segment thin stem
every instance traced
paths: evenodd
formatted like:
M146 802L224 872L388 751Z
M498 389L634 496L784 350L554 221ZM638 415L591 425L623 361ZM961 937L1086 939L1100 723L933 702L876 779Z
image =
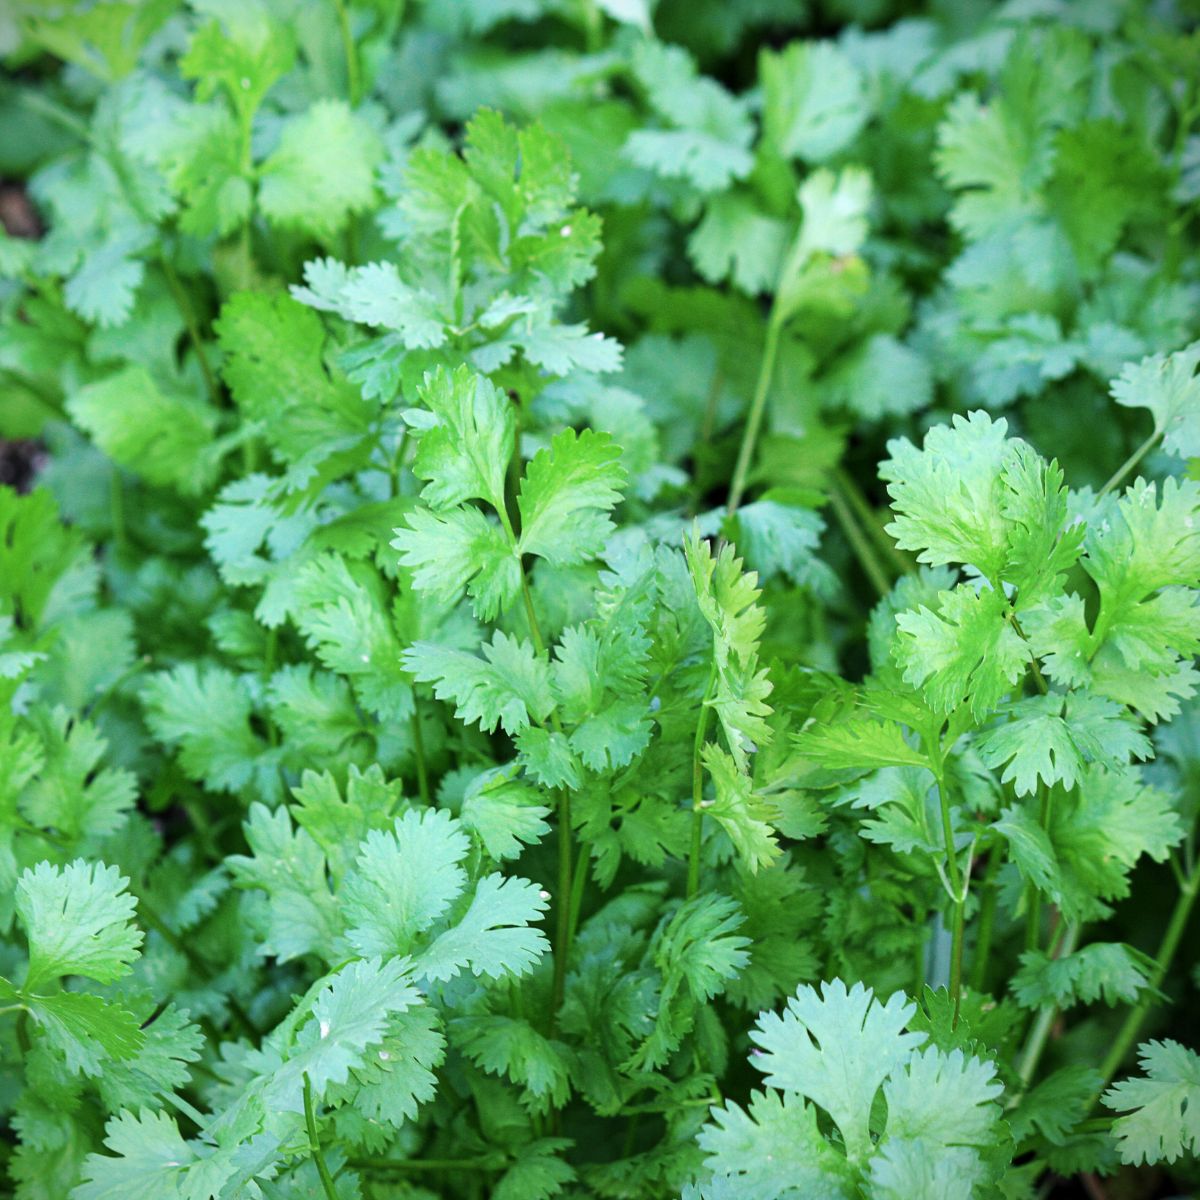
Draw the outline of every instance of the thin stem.
M882 598L891 592L891 581L869 540L862 532L848 503L835 486L829 490L830 505L853 551L869 581Z
M697 720L693 751L691 840L689 856L686 893L689 899L697 894L700 874L700 864L703 836L703 748L706 740L710 713L709 702L715 689L717 678L716 660L714 656Z
M1120 484L1124 479L1157 444L1162 436L1159 431L1155 431L1127 458L1104 485L1098 494L1097 499L1101 499Z
M1020 1081L1020 1090L1008 1101L1011 1108L1030 1085L1048 1041L1050 1033L1059 1014L1058 1004L1048 1004L1040 1010L1027 1039L1026 1044L1017 1065L1017 1074ZM1078 941L1080 930L1078 922L1069 926L1059 946L1056 957L1066 957L1073 952Z
M559 791L557 847L558 851L558 875L557 894L555 898L556 920L556 933L554 951L553 997L553 1022L556 1026L565 991L565 978L572 933L571 917L572 877L572 846L569 790L564 788Z
M398 1171L457 1171L498 1170L504 1165L504 1160L496 1155L483 1155L472 1158L459 1159L433 1158L388 1159L352 1159L347 1164L351 1169L383 1172Z
M947 863L947 872L954 901L949 989L953 1002L952 1029L957 1027L961 1006L963 949L965 926L966 891L955 848L949 791L946 784L941 747L934 744L933 739L926 739L926 749L933 766L941 814L943 840Z
M424 746L419 702L414 689L414 709L410 719L410 723L419 795L423 805L428 806L432 803Z
M309 1141L309 1149L327 1200L339 1200L336 1187L332 1176L325 1161L318 1133L313 1104L311 1083L308 1073L303 1074L303 1096L305 1119Z
M777 359L782 323L773 313L768 320L765 340L756 383L728 496L727 509L728 516L736 513L742 499L753 460L766 402Z
M848 502L874 543L891 563L894 573L898 576L914 573L915 567L911 560L897 548L896 544L886 533L855 480L843 467L837 467L831 474L831 482Z
M1154 1003L1173 960L1200 890L1200 866L1196 866L1192 871L1176 902L1155 959L1155 968L1140 1001L1129 1012L1100 1069L1103 1082L1100 1091L1110 1082L1139 1035L1145 1019Z
M992 850L981 886L979 931L974 954L969 986L976 992L984 991L987 980L987 972L993 939L998 897L996 885L996 877L1003 860L1001 849L997 847Z
M170 292L183 321L199 365L210 400L215 405L220 405L220 390L201 338L199 328L186 293L177 274L166 253L164 249L159 254L160 261Z
M357 107L361 98L361 80L358 56L349 22L349 14L344 0L333 0L336 12L343 49L347 76L348 99L351 107Z
M570 937L572 941L576 932L581 911L583 894L587 878L587 868L590 855L590 845L581 839L577 857L573 872L569 912L570 916L569 923Z

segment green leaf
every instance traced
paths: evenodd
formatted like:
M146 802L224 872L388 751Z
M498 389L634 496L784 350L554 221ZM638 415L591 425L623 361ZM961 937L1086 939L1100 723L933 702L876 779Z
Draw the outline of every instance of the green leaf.
M137 901L125 890L129 882L116 867L79 859L62 868L43 862L23 872L17 883L15 906L29 940L30 958L24 989L35 992L40 985L71 975L81 975L108 984L128 973L144 938L133 922Z
M752 1061L765 1075L767 1084L788 1093L805 1097L828 1112L842 1134L851 1161L863 1161L870 1152L869 1119L874 1097L883 1083L923 1040L922 1035L902 1032L916 1009L898 992L881 1005L870 989L857 982L848 990L840 980L822 984L820 994L808 985L799 988L782 1015L763 1013L750 1037L762 1052Z
M1031 651L1006 618L1007 605L1002 597L990 589L977 591L969 583L940 594L937 614L924 606L896 616L898 631L894 652L906 682L921 689L931 707L946 714L966 703L976 720L983 720L1016 685L1029 668Z
M62 1055L69 1071L95 1077L105 1073L111 1060L127 1060L135 1057L143 1045L144 1038L136 1018L122 1006L108 1002L98 996L81 992L62 992L45 996L26 994L23 998L29 1012L51 1046Z
M463 799L461 814L462 824L479 838L488 854L493 858L502 861L519 857L526 846L535 845L551 831L545 819L552 811L545 803L541 792L509 777L503 772L481 774L469 785Z
M435 510L447 509L476 498L486 500L498 513L504 510L504 484L506 468L513 451L515 416L511 401L487 379L461 366L452 371L440 368L428 375L417 394L428 411L412 409L404 413L418 447L412 466L415 476L426 481L421 497Z
M545 934L530 925L546 910L548 894L529 881L492 874L483 877L477 885L469 907L458 923L441 934L414 960L414 976L437 980L451 979L468 967L474 975L495 979L509 974L520 976L528 973L549 948Z
M307 829L294 829L287 808L282 806L273 812L258 802L252 805L243 831L253 856L233 855L225 859L239 885L261 889L267 896L265 926L262 932L262 951L285 961L315 952L332 959L344 924L326 880L326 860Z
M351 563L336 553L327 553L308 561L295 578L295 623L323 665L350 679L362 704L385 720L405 720L412 712L412 686L399 661L401 644L389 609L386 584L370 565Z
M1052 957L1040 951L1026 951L1021 956L1021 965L1012 982L1014 994L1025 1008L1035 1009L1050 1005L1059 1008L1067 1008L1078 1003L1089 1004L1101 998L1110 1006L1121 1003L1133 1004L1147 985L1152 964L1142 955L1123 944L1096 942L1064 956Z
M744 104L710 78L699 76L693 61L684 48L646 39L635 42L632 59L634 73L667 129L638 129L628 136L622 154L633 163L671 179L686 179L702 192L718 192L749 173L754 161L749 149L754 130Z
M752 871L769 866L779 857L781 851L770 821L775 811L770 802L755 794L752 780L738 769L733 758L714 743L708 743L702 751L702 761L714 784L716 799L702 803L705 813L716 821L729 837L742 863Z
M298 1113L303 1111L303 1080L308 1076L314 1097L321 1098L330 1086L345 1084L351 1070L365 1066L367 1049L384 1041L389 1017L424 1003L420 993L412 984L408 959L393 959L385 963L377 957L354 961L328 977L312 1003L311 1016L298 1031L294 1048L267 1081L263 1097L268 1107Z
M981 758L990 767L1006 766L1001 780L1014 783L1017 796L1033 794L1039 781L1050 786L1060 784L1068 791L1076 786L1088 763L1099 762L1107 766L1125 766L1132 758L1145 759L1153 756L1153 746L1114 702L1086 694L1051 695L1022 698L1007 709L1011 719L983 734L977 744Z
M716 693L708 700L719 719L729 749L739 770L746 771L751 751L771 741L771 730L766 721L772 710L765 700L773 688L766 670L758 667L758 648L765 622L765 614L756 602L760 595L755 574L742 572L742 563L731 546L723 545L715 559L707 541L694 529L685 539L685 550L689 572L700 609L713 634L712 652L716 673Z
M1143 407L1149 409L1154 419L1154 433L1161 437L1164 450L1183 458L1200 456L1200 381L1196 374L1200 359L1200 341L1168 355L1156 354L1126 365L1111 387L1112 399L1126 407Z
M1117 1140L1122 1161L1128 1164L1173 1162L1183 1155L1200 1153L1200 1057L1173 1040L1144 1042L1139 1048L1139 1060L1146 1074L1144 1078L1122 1080L1103 1094L1102 1101L1106 1106L1122 1115L1113 1120L1113 1133Z
M833 722L810 721L794 738L794 744L799 755L807 761L828 769L868 769L892 766L928 767L926 756L909 745L898 723L857 718Z
M215 791L238 791L254 780L262 784L268 775L277 778L267 744L251 727L252 703L247 689L235 673L216 666L188 662L151 678L143 687L147 721L157 736L169 745L179 745L182 769L192 778L203 781Z
M292 68L295 56L295 45L286 27L269 19L264 8L257 5L234 6L222 6L223 21L211 21L197 28L179 65L184 77L198 80L197 92L201 99L206 99L222 90L237 112L241 125L245 129L267 93L276 82Z
M499 1015L480 1015L455 1019L449 1027L455 1044L480 1068L493 1075L503 1075L521 1087L533 1111L548 1112L552 1106L561 1107L570 1096L570 1083L564 1047L549 1040L536 1031L527 1021Z
M191 1145L183 1139L173 1118L168 1113L145 1110L139 1113L123 1112L109 1120L105 1130L104 1143L115 1157L98 1154L89 1154L84 1165L84 1181L72 1193L74 1200L197 1200L196 1194L184 1181L188 1168L197 1161L197 1154ZM221 1181L212 1180L218 1187Z
M354 870L346 881L340 897L350 943L361 955L390 957L410 952L415 937L440 918L466 886L467 876L461 865L471 846L459 824L442 810L409 811L395 821L391 832L370 831L361 846Z
M699 273L710 283L719 283L729 277L737 287L753 296L774 290L787 242L788 228L783 221L761 212L753 197L733 192L715 195L706 206L704 217L687 241L689 253Z
M262 212L272 223L327 241L339 232L351 216L370 208L374 199L374 172L383 156L382 141L365 119L340 100L322 99L284 124L278 145L261 166L259 201Z
M296 463L308 456L319 456L341 438L365 435L372 411L340 373L326 365L324 357L326 338L319 318L312 311L283 293L244 292L234 295L225 304L214 326L225 358L221 371L242 414L260 427L274 454L283 462Z
M746 1110L732 1100L712 1109L712 1123L705 1125L697 1139L706 1156L705 1165L716 1177L712 1184L700 1183L700 1196L708 1200L731 1200L734 1196L752 1200L770 1200L791 1194L830 1200L851 1200L858 1193L845 1160L817 1128L817 1109L793 1093L753 1091Z
M419 681L434 684L434 695L441 700L454 700L458 719L467 724L478 723L483 730L492 731L499 725L510 735L520 734L533 723L543 723L552 709L549 668L545 658L537 655L529 643L507 635L498 629L490 642L483 644L483 658L464 651L420 641L402 653L403 666Z
M840 49L831 42L796 42L777 52L765 50L759 55L759 72L764 93L763 132L781 155L822 163L850 144L871 114L859 71Z
M80 389L67 402L71 416L114 462L158 486L174 486L191 495L202 491L212 482L220 461L212 445L217 422L217 412L182 392L165 393L144 366L130 365L114 375Z
M520 590L521 562L501 526L477 508L467 506L441 513L428 509L417 509L407 515L408 528L397 528L391 546L400 552L400 564L413 572L413 585L441 604L454 604L465 589L472 600L472 609L479 620L489 621L508 608Z
M580 434L568 428L553 438L549 447L538 452L527 467L518 499L521 520L520 553L537 555L558 566L583 562L599 554L614 526L608 514L621 497L620 489L626 477L620 465L621 452L608 435L587 430Z

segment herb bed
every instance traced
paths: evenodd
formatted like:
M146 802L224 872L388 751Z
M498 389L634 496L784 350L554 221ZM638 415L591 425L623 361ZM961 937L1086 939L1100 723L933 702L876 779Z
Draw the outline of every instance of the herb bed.
M19 1200L548 1200L848 1200L1182 1196L1200 1180L1200 1062L1195 1043L1200 532L1199 33L1187 3L900 4L885 0L463 0L405 5L372 0L14 1L0 29L0 613L0 1173Z

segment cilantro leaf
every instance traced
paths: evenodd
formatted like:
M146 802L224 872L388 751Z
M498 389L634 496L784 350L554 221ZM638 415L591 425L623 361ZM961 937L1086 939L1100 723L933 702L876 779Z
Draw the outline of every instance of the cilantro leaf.
M391 832L371 831L361 845L354 872L347 878L342 894L342 907L348 926L347 938L360 954L389 957L409 951L414 937L430 927L448 908L466 886L467 876L461 865L470 848L468 839L446 812L427 810L409 812L396 819Z
M1168 355L1157 354L1126 365L1111 387L1112 399L1126 407L1144 407L1149 409L1154 419L1154 433L1161 438L1164 449L1184 459L1200 455L1200 381L1195 374L1200 361L1200 342Z
M1146 1077L1123 1080L1106 1091L1102 1098L1104 1105L1123 1115L1114 1119L1113 1128L1123 1162L1135 1165L1141 1163L1174 1162L1184 1153L1200 1154L1200 1057L1174 1040L1148 1041L1139 1047L1139 1059Z
M15 906L29 941L29 966L24 987L34 992L41 985L69 975L79 975L109 984L129 972L144 937L132 922L137 903L126 890L129 881L114 867L79 859L62 868L43 862L23 872L17 883Z
M537 655L529 643L497 631L490 642L483 644L483 658L464 651L420 641L403 652L402 664L419 682L433 683L435 697L454 701L459 719L468 724L478 723L482 729L490 731L500 726L511 735L520 734L533 723L542 723L553 708L548 664L545 658Z
M259 203L264 216L284 228L293 228L326 241L342 229L349 217L370 207L374 198L374 170L383 157L383 144L369 124L341 100L319 100L303 113L285 122L278 146L262 164Z
M809 1099L828 1112L841 1131L850 1160L864 1159L870 1151L869 1118L874 1096L887 1077L922 1043L921 1035L902 1032L915 1010L899 992L881 1005L870 990L857 983L849 990L840 979L822 985L821 993L803 985L789 1001L783 1015L763 1013L750 1037L760 1051L754 1064L765 1073L767 1084Z
M520 552L538 555L559 566L581 562L598 554L614 527L607 514L620 499L625 474L620 465L621 451L607 435L589 430L580 435L568 428L554 438L549 448L538 452L527 467L518 499L521 521Z

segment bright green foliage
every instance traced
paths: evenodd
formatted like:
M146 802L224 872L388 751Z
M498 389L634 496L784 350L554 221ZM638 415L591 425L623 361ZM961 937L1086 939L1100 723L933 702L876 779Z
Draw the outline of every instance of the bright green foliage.
M1132 1197L1196 1191L1200 1091L1188 989L1196 973L1200 464L1200 59L1187 5L753 0L94 0L11 0L0 15L0 998L0 1192L20 1200L1053 1200L1097 1187Z
M78 975L109 984L128 971L142 941L142 935L131 923L136 904L124 889L128 881L122 878L116 868L76 861L60 871L46 862L23 874L18 882L15 906L28 938L30 958L25 987L32 989L63 976Z
M1129 1163L1174 1161L1182 1154L1200 1152L1200 1126L1197 1113L1197 1102L1200 1095L1200 1059L1178 1043L1170 1040L1147 1042L1139 1048L1139 1058L1146 1077L1125 1080L1104 1093L1103 1102L1121 1115L1114 1122L1114 1133L1118 1141L1122 1161Z
M922 1049L923 1034L902 1032L915 1011L898 993L883 1005L858 983L848 991L839 979L817 991L801 987L782 1015L763 1014L752 1036L759 1049L751 1061L766 1074L767 1092L755 1092L748 1111L731 1102L713 1112L713 1121L699 1135L710 1177L699 1184L700 1197L806 1195L852 1197L865 1187L871 1195L981 1196L989 1172L983 1154L996 1138L1000 1115L994 1065L956 1050ZM887 1104L887 1121L877 1142L870 1135L870 1111L881 1088ZM827 1113L843 1138L840 1146L819 1130L818 1110Z

